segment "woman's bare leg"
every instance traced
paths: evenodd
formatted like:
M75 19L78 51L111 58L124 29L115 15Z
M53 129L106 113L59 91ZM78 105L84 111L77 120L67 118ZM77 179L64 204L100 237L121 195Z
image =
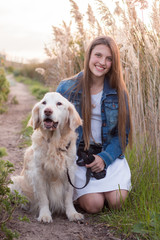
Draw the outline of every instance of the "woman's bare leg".
M128 195L128 191L126 190L114 190L116 191L105 192L104 194L105 198L107 201L110 208L115 209L120 209L123 203L127 197Z
M104 193L89 193L91 194L86 194L82 196L78 199L78 203L80 204L81 208L85 210L86 212L91 213L97 213L101 211L104 205L104 202L105 198Z
M116 191L112 191L103 193L94 193L86 194L82 196L78 199L78 203L79 203L82 209L89 213L96 213L100 212L103 208L105 200L107 200L109 207L113 209L120 209L123 203L127 197L128 195L128 191L126 190L114 190Z

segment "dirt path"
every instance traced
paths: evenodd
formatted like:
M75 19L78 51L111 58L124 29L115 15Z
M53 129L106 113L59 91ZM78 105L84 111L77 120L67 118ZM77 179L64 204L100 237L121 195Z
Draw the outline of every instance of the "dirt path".
M17 210L14 215L12 220L9 224L9 227L19 232L20 236L19 240L114 240L119 239L112 236L109 229L103 224L98 222L98 216L92 216L85 213L85 219L83 223L69 222L65 216L53 216L53 223L49 224L44 224L37 221L35 216L30 213L25 212L21 210ZM12 76L10 75L7 77L10 83L10 92L8 101L7 105L8 111L4 114L0 115L0 147L5 147L9 155L5 158L15 164L15 173L19 174L22 168L23 160L24 149L21 149L18 147L21 141L21 137L20 133L22 126L22 122L28 115L30 113L33 106L37 101L29 92L26 86L20 83L15 82ZM22 216L26 215L30 220L30 222L20 222L17 218L19 215ZM18 104L13 104L12 100L15 95L18 102Z

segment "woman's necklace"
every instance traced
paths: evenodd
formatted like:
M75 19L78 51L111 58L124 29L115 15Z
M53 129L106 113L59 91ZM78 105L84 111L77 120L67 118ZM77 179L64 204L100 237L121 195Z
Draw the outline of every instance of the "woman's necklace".
M91 96L91 104L92 108L96 108L100 103L100 102L102 95L102 89L99 93L92 95Z
M96 87L92 88L94 87L91 87L91 95L96 95L100 92L102 91L103 87L102 85L100 88Z

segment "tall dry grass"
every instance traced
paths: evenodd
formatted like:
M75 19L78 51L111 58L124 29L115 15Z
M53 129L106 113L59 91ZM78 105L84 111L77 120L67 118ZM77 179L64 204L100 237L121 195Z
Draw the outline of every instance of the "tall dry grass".
M158 1L154 1L152 12L152 16L151 21L151 27L147 28L142 21L137 18L135 7L131 1L126 1L127 9L126 14L121 8L122 15L120 15L124 21L122 27L122 31L117 31L116 37L117 41L121 46L120 50L121 52L121 57L124 71L124 75L129 92L133 111L133 121L135 133L135 143L137 143L137 149L139 144L143 144L148 149L151 145L157 156L158 179L159 181L159 172L160 150L160 89L159 85L160 81L160 41L158 28L156 28L158 23L155 24L155 20L160 19L160 12L158 13L157 9L160 9L160 2L158 5ZM138 134L140 136L138 141L136 141ZM155 2L157 6L155 12ZM127 28L124 27L127 25Z

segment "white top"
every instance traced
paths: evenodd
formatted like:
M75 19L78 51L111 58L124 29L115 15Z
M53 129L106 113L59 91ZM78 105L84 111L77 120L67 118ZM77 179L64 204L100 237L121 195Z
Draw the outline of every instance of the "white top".
M92 112L91 121L91 135L92 133L91 141L92 143L94 138L96 143L101 143L101 127L102 123L101 116L101 105L102 91L97 94L93 95L91 95ZM92 138L93 136L93 138L92 140Z

